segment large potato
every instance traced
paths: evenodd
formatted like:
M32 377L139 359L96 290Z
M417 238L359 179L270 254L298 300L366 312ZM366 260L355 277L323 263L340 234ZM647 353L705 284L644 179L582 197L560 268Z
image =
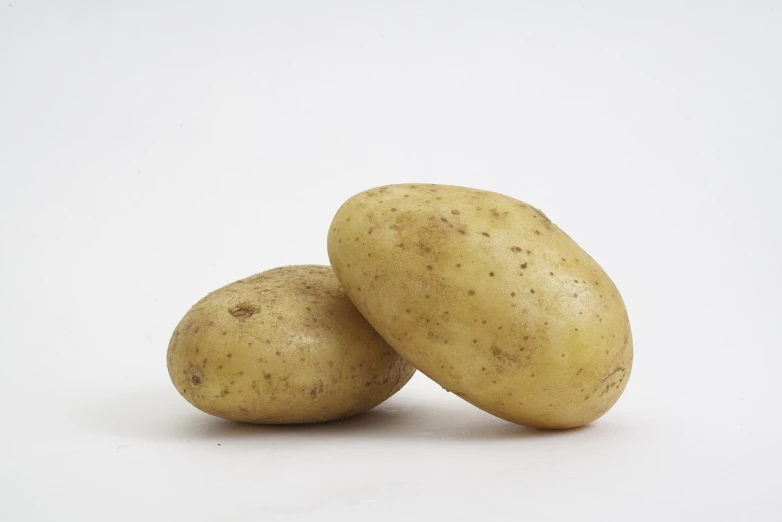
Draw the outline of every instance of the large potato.
M168 350L168 371L177 390L192 404L203 411L223 418L252 423L308 423L332 420L361 413L381 403L400 389L412 376L414 369L388 346L353 306L330 269L322 266L292 266L268 271L233 283L211 293L191 308L174 331Z
M548 428L569 428L583 425L600 417L616 402L628 383L633 355L630 327L625 307L615 285L596 262L542 213L529 205L499 194L459 187L431 185L400 185L373 189L354 196L339 209L329 230L328 249L333 269L354 304L382 336L413 365L448 390L498 417L528 426Z

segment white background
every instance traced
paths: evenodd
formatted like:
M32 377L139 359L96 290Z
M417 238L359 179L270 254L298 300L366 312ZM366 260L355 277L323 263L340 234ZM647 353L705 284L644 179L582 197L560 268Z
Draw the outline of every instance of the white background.
M0 521L92 521L506 520L779 521L782 453L780 324L782 281L779 275L782 179L782 2L340 2L98 1L42 2L5 0L0 12ZM396 396L369 414L343 422L309 427L252 427L214 419L188 406L168 381L164 358L169 335L189 306L209 291L246 275L285 264L328 263L325 242L329 221L341 202L360 190L383 184L414 181L464 185L503 192L540 207L600 262L622 291L630 313L635 339L635 368L625 395L609 414L582 430L551 433L517 427L475 409L419 375Z

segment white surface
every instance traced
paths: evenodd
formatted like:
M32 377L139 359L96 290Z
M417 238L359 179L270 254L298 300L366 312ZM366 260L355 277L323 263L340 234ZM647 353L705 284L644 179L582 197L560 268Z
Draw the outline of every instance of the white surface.
M624 520L778 520L782 429L780 418L780 242L782 179L782 5L778 2L575 2L158 2L7 2L0 7L0 407L0 521L97 521L456 520L487 521ZM550 434L510 425L472 407L420 376L375 412L345 422L305 428L248 427L212 419L189 406L168 382L164 357L169 335L188 307L205 293L238 278L283 264L326 263L325 239L330 218L344 199L371 186L408 181L459 184L504 192L541 207L603 265L625 296L634 329L636 367L624 397L603 419L582 430Z

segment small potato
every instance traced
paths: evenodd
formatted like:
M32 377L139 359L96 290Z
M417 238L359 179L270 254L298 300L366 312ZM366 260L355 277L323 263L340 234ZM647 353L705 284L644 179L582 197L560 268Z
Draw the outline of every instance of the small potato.
M170 376L178 391L192 404L204 412L227 419L261 424L312 423L344 418L367 411L396 393L413 376L414 368L392 350L353 306L330 268L322 266L290 266L268 271L237 281L209 294L190 309L175 329L168 348L167 362Z
M625 306L615 285L598 264L540 211L529 205L496 193L443 185L398 185L368 190L349 199L335 215L327 240L331 265L351 300L379 333L405 358L446 389L498 417L524 425L545 428L568 428L584 425L603 415L617 400L627 385L633 358L632 336Z

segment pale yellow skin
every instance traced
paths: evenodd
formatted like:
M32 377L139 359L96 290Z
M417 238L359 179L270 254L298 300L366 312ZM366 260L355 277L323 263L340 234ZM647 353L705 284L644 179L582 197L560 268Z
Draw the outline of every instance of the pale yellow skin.
M382 336L413 365L448 390L492 414L526 426L561 429L582 426L600 417L613 406L627 385L633 357L631 332L625 306L615 285L597 263L538 209L501 194L465 188L439 185L398 185L373 189L354 196L339 209L329 230L328 249L333 269L354 304Z
M204 412L223 418L250 423L275 424L324 422L359 414L376 406L398 391L413 376L414 368L394 352L352 305L330 268L321 266L291 266L268 271L237 281L211 293L191 308L174 331L168 350L168 371L177 390L192 404Z

